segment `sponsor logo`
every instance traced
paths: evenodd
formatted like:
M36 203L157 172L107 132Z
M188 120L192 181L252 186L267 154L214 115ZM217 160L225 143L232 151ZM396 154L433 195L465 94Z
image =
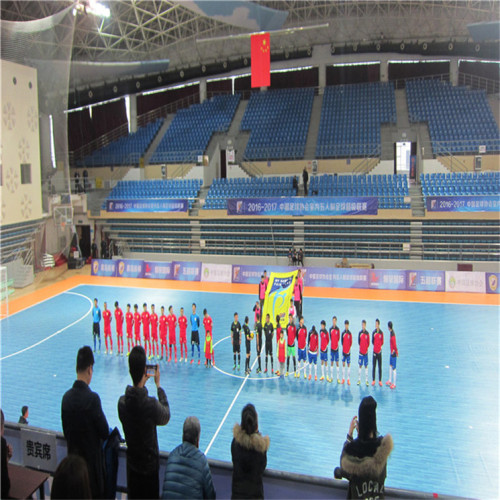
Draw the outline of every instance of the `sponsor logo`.
M99 267L99 262L96 260L95 259L92 263L93 269L93 273L96 274L98 273Z
M120 261L118 265L118 273L120 276L123 275L123 274L125 270L125 263L124 261Z
M490 275L488 279L489 285L489 287L492 291L496 291L498 287L498 280L496 275Z

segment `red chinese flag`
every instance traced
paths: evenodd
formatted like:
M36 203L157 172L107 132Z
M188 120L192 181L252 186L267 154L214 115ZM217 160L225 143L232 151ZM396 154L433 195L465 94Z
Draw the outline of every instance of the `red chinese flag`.
M251 88L260 87L266 87L270 86L270 34L268 33L251 35Z

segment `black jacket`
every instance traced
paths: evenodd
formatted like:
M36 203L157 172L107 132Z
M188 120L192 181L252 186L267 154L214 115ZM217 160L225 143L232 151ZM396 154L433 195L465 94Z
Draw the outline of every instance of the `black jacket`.
M161 387L157 389L158 399L149 396L146 387L140 388L127 385L125 395L121 396L118 403L118 413L124 432L127 448L127 467L139 474L149 475L159 471L159 452L156 426L165 425L170 421L170 407L165 392Z
M348 498L354 498L359 499L373 497L384 498L384 484L386 476L386 468L388 458L393 448L393 441L391 435L387 434L386 436L364 441L358 438L350 442L345 442L341 457L341 463L342 475L349 479Z
M84 458L87 464L92 494L93 498L102 498L104 493L104 462L102 445L109 433L109 427L101 406L101 402L98 394L94 393L84 381L76 380L72 388L64 394L61 406L61 415L63 431L68 447L68 454L76 454Z
M264 498L264 490L262 477L267 465L267 453L270 443L270 438L257 433L249 435L243 430L239 424L235 424L233 431L233 440L231 446L231 450L233 466L232 481L232 498Z
M20 424L24 424L27 425L28 423L27 419L23 416L20 416L18 423Z
M9 493L10 489L10 479L8 473L8 454L7 443L4 437L1 437L1 498L8 498Z
M215 492L210 469L205 455L195 446L188 442L183 442L170 453L165 470L162 498L167 499L182 499L186 498L195 499L215 499Z

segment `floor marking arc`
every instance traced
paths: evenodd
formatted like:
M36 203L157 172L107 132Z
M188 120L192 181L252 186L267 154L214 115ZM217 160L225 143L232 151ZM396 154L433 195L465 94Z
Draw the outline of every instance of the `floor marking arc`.
M0 358L0 361L2 361L22 353L27 351L39 345L61 333L81 321L89 315L92 311L93 303L91 299L85 295L74 292L70 292L66 291L61 293L65 293L75 295L82 297L86 299L90 302L90 307L88 311L82 316L80 318L69 324L45 338L23 349Z

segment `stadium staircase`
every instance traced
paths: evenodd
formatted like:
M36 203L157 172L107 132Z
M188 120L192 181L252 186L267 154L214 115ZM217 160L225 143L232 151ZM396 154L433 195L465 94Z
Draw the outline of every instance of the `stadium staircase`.
M421 187L418 185L412 185L409 189L409 194L411 198L411 207L413 216L421 217L425 217L425 209L424 200L423 200Z
M152 156L156 150L163 137L170 126L176 114L172 113L166 117L162 125L153 139L150 145L146 151L144 155L144 165L148 165L150 160Z
M318 136L320 125L321 110L323 105L323 94L314 96L308 133L306 141L305 150L307 154L315 151L316 144Z

